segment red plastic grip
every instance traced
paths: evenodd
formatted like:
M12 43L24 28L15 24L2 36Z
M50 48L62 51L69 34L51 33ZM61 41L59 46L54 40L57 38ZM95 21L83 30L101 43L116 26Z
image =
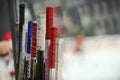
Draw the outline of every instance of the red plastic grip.
M54 19L53 21L54 15L54 8L52 7L47 7L46 10L46 39L50 39L51 33L51 28L53 27L53 23Z
M52 29L51 27L51 38L50 36L51 42L49 50L49 68L55 68L56 58L56 40L58 36L58 28L53 27Z
M32 57L36 57L36 50L37 38L37 22L33 22L32 31L32 42L31 55Z

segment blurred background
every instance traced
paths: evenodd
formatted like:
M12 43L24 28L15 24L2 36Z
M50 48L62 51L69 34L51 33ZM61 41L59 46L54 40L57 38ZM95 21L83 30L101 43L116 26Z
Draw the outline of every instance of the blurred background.
M120 69L119 71L120 63L120 0L10 0L12 1L6 0L0 0L0 28L0 37L1 41L6 32L10 32L14 35L11 36L15 36L13 26L15 26L13 22L17 23L18 22L19 14L19 10L18 4L22 3L26 4L25 15L25 19L28 20L36 20L36 17L39 13L44 12L47 6L53 6L55 7L54 26L57 26L59 29L59 38L64 38L65 40L63 45L64 47L62 54L63 56L63 60L62 62L63 66L61 67L62 71L62 80L120 80ZM6 62L3 63L4 60L2 56L2 60L0 63L0 66L3 68L3 66L1 66L1 64L5 64L6 68L9 65L6 65ZM1 74L0 76L0 80L9 80L7 79L1 79ZM16 45L13 44L13 51ZM6 73L8 72L5 67ZM12 61L11 64L13 64ZM11 70L13 70L12 67ZM15 40L14 38L13 41ZM1 67L0 70L1 72Z

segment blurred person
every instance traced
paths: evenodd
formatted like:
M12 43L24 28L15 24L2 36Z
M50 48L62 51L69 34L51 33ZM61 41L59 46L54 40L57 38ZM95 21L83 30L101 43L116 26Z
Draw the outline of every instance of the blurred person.
M0 46L0 73L2 73L0 76L0 80L14 80L15 72L14 67L14 63L12 51L13 51L12 48L13 50L12 46L11 33L12 32L6 31L4 35L1 37Z
M11 78L12 74L10 74L14 72L14 63L12 51L12 39L11 34L10 30L11 32L10 27L10 22L9 9L8 0L0 0L0 12L1 10L0 15L0 74L1 72L0 76L0 80L12 80Z
M82 51L81 46L84 40L85 35L84 37L84 35L79 35L75 37L75 45L76 45L74 49L74 53L81 53Z

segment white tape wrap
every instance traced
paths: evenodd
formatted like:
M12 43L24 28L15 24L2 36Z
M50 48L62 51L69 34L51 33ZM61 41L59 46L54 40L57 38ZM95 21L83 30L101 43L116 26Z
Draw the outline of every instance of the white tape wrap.
M56 77L56 70L54 69L50 69L49 74L49 80L57 80L55 79Z
M57 76L56 74L56 80L62 80L62 70L63 64L62 66L63 62L63 52L62 52L64 48L64 38L58 38L57 41L57 55L56 62L57 60L56 65L57 63L56 68L56 72Z
M44 51L45 49L45 40L46 36L45 38L46 34L46 14L42 13L40 14L39 15L37 20L38 22L38 30L37 35L38 33L37 38L37 42L39 49Z
M25 47L26 39L26 35L28 28L27 24L24 24L23 27L22 40L22 51L25 56Z

